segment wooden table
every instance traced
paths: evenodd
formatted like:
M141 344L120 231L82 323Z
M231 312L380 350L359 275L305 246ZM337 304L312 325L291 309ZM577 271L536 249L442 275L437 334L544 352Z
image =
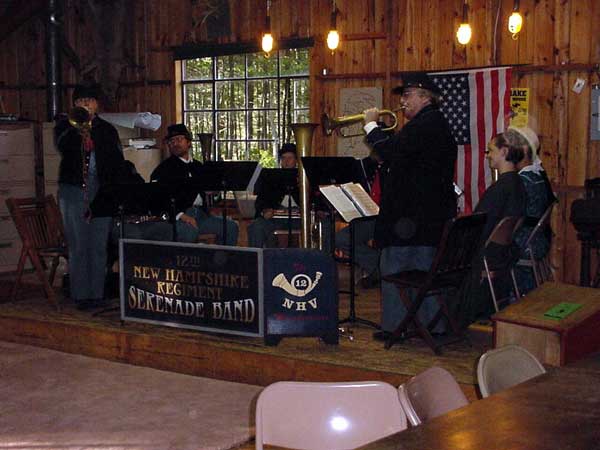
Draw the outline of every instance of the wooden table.
M543 364L557 366L568 364L600 351L600 335L597 331L600 327L600 289L596 289L554 282L548 282L528 293L524 298L492 316L494 324L494 347L501 347L508 344L516 344L525 348L535 355ZM580 308L561 320L553 320L543 316L547 310L562 302L571 302L581 304Z
M425 424L395 434L362 447L363 450L425 450L514 450L518 449L537 450L555 449L566 450L585 450L600 449L600 353L590 358L571 365L559 368L514 387L432 420Z

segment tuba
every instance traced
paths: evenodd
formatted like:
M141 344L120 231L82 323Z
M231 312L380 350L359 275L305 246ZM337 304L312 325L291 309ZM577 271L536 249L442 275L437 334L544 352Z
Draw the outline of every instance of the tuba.
M198 136L200 142L202 155L204 163L208 161L212 160L212 144L214 135L211 133L199 133Z
M310 215L309 192L309 185L302 161L302 157L311 156L311 149L314 130L319 124L313 123L296 123L291 125L292 130L295 138L297 148L298 156L299 184L300 198L301 230L301 248L310 248L310 236L311 230Z

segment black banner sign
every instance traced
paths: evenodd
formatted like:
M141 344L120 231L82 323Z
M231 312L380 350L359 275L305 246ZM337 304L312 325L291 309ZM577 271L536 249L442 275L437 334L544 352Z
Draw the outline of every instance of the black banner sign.
M326 343L338 344L338 313L337 270L332 257L320 251L303 249L265 249L263 253L264 267L264 294L266 329L265 337L267 344L277 344L280 336L321 336Z
M263 318L262 275L262 254L260 250L247 248L146 241L126 239L120 241L121 287L121 319L216 332L263 337Z

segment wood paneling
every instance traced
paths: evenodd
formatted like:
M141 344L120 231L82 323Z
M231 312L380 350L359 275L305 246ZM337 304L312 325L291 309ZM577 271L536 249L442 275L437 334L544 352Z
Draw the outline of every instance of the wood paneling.
M323 110L336 115L341 87L382 86L385 107L394 107L396 100L389 92L399 81L394 73L404 70L438 70L493 65L527 64L557 66L573 63L596 64L600 63L600 40L594 30L600 20L600 2L593 0L520 0L524 26L519 38L514 41L507 30L507 22L514 0L469 0L469 19L474 33L472 42L465 47L456 43L455 32L462 17L462 0L337 0L339 31L347 37L333 56L324 44L332 6L332 0L272 0L271 16L275 38L314 37L315 46L311 54L311 113L313 121L318 121ZM530 111L533 125L539 132L542 144L541 156L551 179L561 194L552 222L556 234L552 258L562 281L578 282L579 244L569 220L570 202L582 195L581 187L585 179L600 176L600 145L589 140L590 85L599 82L598 75L588 70L537 71L515 74L512 85L531 88ZM128 61L117 107L119 111L148 110L162 114L164 126L153 135L164 136L166 125L176 120L175 101L176 84L170 47L200 39L202 32L192 24L201 14L190 0L131 0L129 10L126 51ZM0 47L0 92L7 110L34 120L44 120L46 112L44 40L43 19L36 16L8 36ZM229 0L231 32L228 37L219 37L219 44L258 40L265 23L266 0ZM89 26L90 15L85 2L65 0L64 32L67 40L85 68L94 60ZM336 137L325 138L317 131L312 146L316 154L335 154ZM63 83L71 86L82 78L77 69L63 57ZM572 93L571 88L576 78L583 78L588 83L581 94ZM333 75L365 74L331 80L320 76L324 67ZM65 109L69 104L70 88L64 94ZM169 80L170 84L154 84L155 80Z

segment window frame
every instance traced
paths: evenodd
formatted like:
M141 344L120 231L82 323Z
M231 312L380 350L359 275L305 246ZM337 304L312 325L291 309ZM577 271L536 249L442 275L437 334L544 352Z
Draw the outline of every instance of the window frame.
M214 152L218 154L219 160L227 155L221 148L221 143L243 143L243 150L237 152L240 160L249 160L252 149L252 144L265 143L265 149L271 148L272 157L277 159L277 150L284 140L293 141L292 133L287 133L283 126L282 119L284 112L282 84L289 80L292 84L289 91L292 96L292 117L296 118L300 115L310 116L310 46L302 46L294 49L307 51L307 66L304 74L281 74L281 67L282 53L289 49L279 49L269 57L277 57L276 73L272 75L256 75L252 76L248 75L249 55L260 55L262 52L229 53L225 55L207 55L196 58L186 58L181 60L178 67L179 91L181 102L178 107L183 123L188 123L189 113L209 114L212 121L212 130L202 130L203 133L212 133L214 142ZM276 107L249 107L249 83L257 80L274 80L277 84L277 98ZM217 87L220 82L244 81L244 105L239 108L219 108ZM252 127L250 117L253 112L276 112L277 128L274 138L270 139L250 138L250 132ZM222 138L217 134L219 113L231 113L240 111L244 117L244 138ZM212 109L205 109L189 108L186 93L186 88L191 85L209 85L212 92ZM244 57L244 72L242 76L218 76L218 58L241 55ZM190 59L211 58L210 78L189 78L186 74L186 64ZM307 83L308 95L306 106L298 107L296 91L298 87L297 80L303 80ZM193 154L200 156L198 134L193 131Z

